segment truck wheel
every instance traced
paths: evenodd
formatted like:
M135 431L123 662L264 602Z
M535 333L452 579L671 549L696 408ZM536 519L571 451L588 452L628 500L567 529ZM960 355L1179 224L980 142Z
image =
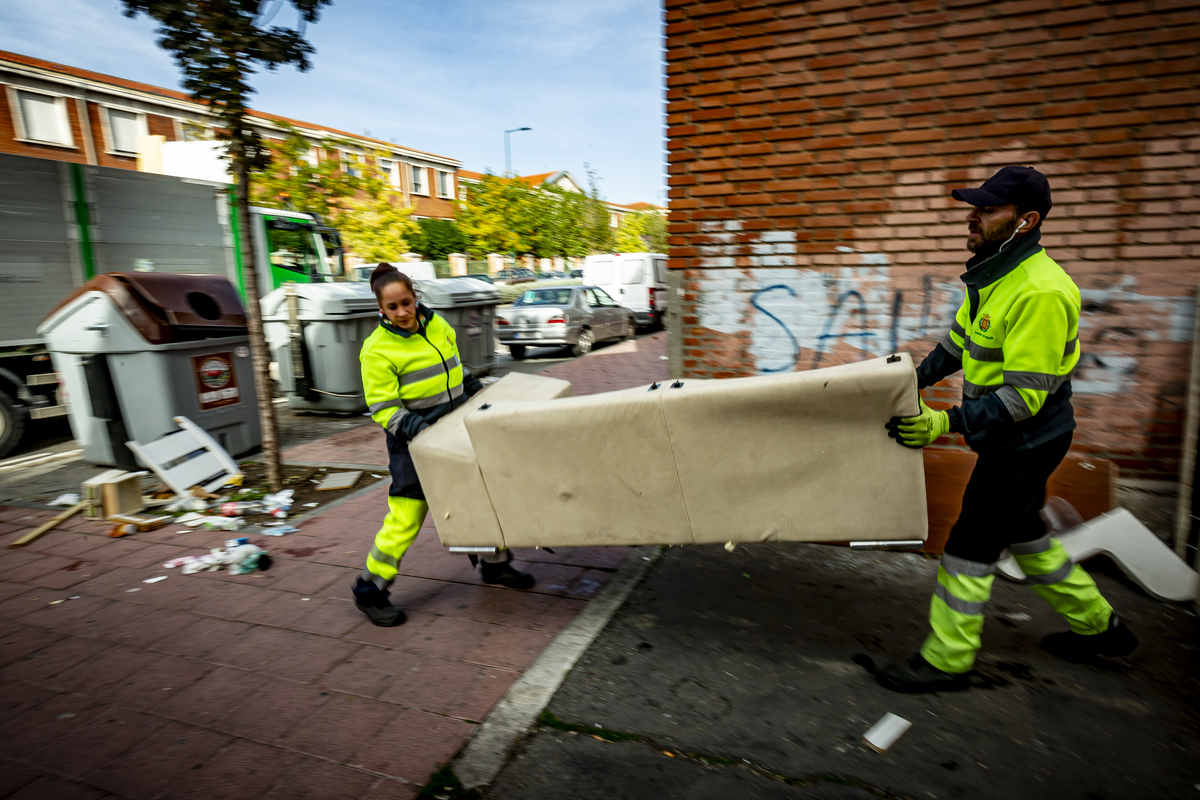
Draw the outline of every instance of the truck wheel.
M19 442L23 432L25 421L24 411L16 406L6 393L0 391L0 458L6 456Z
M509 347L511 356L515 360L520 360L524 359L526 349L524 345L510 345Z

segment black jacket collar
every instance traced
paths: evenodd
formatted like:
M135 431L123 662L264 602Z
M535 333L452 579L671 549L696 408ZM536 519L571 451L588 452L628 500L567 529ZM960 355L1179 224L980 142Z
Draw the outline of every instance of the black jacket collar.
M381 327L390 332L405 338L418 334L424 335L424 331L435 314L432 310L422 304L418 303L418 318L420 321L419 329L415 332L409 332L395 325L388 321L382 312L379 313L379 323Z
M1040 250L1040 230L1034 230L1025 236L1015 240L1006 247L992 254L980 253L973 256L967 263L967 271L959 277L966 283L978 289L982 289L1006 276L1022 262Z

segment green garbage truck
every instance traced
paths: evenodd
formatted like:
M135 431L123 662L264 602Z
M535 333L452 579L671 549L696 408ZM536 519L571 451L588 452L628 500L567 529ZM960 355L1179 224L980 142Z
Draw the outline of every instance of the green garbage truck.
M36 327L64 296L97 274L109 272L215 273L226 276L245 298L241 266L241 231L227 184L0 153L0 459L16 447L25 428L39 420L67 414L66 400ZM286 282L311 283L345 279L338 233L315 215L285 210L251 207L251 219L260 297Z

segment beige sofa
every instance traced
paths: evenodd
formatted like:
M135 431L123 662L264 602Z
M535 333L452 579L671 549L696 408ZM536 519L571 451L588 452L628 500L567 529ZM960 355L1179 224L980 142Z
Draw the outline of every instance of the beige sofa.
M806 372L719 381L682 380L597 395L571 397L569 383L534 375L510 374L417 438L411 447L441 540L445 546L535 547L787 541L925 540L927 528L922 452L901 447L888 437L883 425L890 417L917 412L916 380L910 356L902 355Z

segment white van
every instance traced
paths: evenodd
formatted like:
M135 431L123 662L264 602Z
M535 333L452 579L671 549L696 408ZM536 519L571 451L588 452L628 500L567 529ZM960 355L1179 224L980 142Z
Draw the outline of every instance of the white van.
M601 287L621 305L634 311L639 326L662 327L667 311L669 293L668 289L666 255L658 253L624 253L587 256L583 269L583 284Z

